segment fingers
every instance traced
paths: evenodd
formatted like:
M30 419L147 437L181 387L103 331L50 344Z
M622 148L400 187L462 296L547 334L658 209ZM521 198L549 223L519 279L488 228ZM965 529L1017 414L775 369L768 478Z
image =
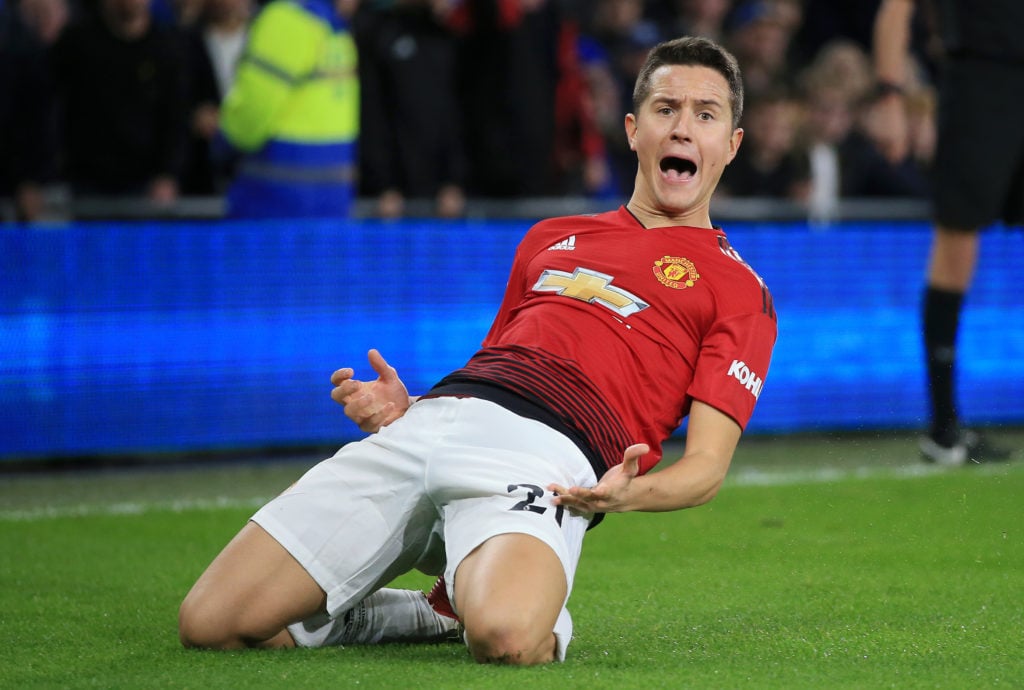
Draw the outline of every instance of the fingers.
M336 370L330 378L334 387L331 392L331 399L344 406L345 415L358 425L361 430L372 433L389 424L402 415L408 406L408 394L396 372L376 349L370 349L367 356L371 366L379 377L374 381L361 381L354 378L355 373L352 367L346 367Z
M397 372L395 368L390 366L377 349L370 349L367 355L370 365L382 380L386 382L397 379ZM333 385L338 386L344 381L352 379L355 373L353 368L349 367L345 367L337 370L331 375L331 381Z
M581 487L565 487L555 484L550 484L547 488L553 495L552 500L555 505L565 505L580 499L580 493L588 490Z
M389 382L397 379L397 372L395 368L390 366L377 349L370 349L368 352L368 360L374 370L383 382Z
M630 477L635 477L639 472L639 459L650 451L650 447L647 444L641 443L630 445L624 452L623 461L623 472Z
M601 487L586 488L578 486L567 488L556 485L549 485L548 489L553 493L552 504L558 506L563 506L575 515L599 512L604 512L607 499L607 492Z
M337 377L338 371L333 377L332 375L332 382L335 386L331 392L331 398L336 402L343 405L347 404L350 398L355 395L361 390L363 386L362 382L349 378Z
M350 366L336 370L331 376L331 383L335 386L339 386L344 381L351 379L354 375L354 371Z
M548 485L548 490L552 492L554 505L580 505L606 499L609 493L606 487L599 483L593 487L583 487L579 486L565 487L555 484Z
M596 486L588 487L573 486L568 488L557 484L551 484L547 488L554 493L553 504L567 507L573 511L588 513L599 512L618 512L629 510L631 505L630 497L633 481L639 473L639 460L650 451L649 444L639 443L627 447L623 454L623 463L608 470Z

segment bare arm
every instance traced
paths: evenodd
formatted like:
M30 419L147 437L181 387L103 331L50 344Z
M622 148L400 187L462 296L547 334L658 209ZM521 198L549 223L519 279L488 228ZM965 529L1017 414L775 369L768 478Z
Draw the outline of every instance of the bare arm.
M365 432L374 433L403 415L408 408L417 398L409 395L404 384L398 376L394 367L390 366L376 349L371 349L368 353L368 360L378 376L377 380L366 382L354 379L354 370L348 367L339 369L332 374L331 381L334 387L331 393L332 399L344 406L345 414Z
M692 507L708 502L715 496L725 477L741 434L741 428L732 418L705 403L694 401L690 414L684 454L675 464L655 473L637 476L639 458L650 449L644 444L633 445L626 449L623 463L608 471L596 486L590 488L552 486L547 487L558 494L555 503L583 513L644 511L649 512L669 511Z
M873 107L872 134L886 158L893 162L904 160L909 151L908 127L903 90L907 82L910 44L911 22L915 9L914 0L883 0L876 15L873 32L873 57L876 78L880 87L879 96Z
M908 58L910 45L911 22L915 9L915 0L883 0L876 15L873 30L873 58L878 81L902 87L906 83Z

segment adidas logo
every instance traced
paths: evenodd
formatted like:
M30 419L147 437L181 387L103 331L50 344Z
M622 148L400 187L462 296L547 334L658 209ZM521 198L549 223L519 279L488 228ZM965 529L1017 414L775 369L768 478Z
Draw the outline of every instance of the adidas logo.
M548 248L548 251L573 251L575 248L576 237L573 235L566 239L553 245Z

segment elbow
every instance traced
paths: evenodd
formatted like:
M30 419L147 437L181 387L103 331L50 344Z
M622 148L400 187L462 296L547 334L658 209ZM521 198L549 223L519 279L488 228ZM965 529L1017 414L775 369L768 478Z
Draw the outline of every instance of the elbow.
M708 503L715 498L722 484L722 480L719 480L704 488L704 490L695 494L692 498L691 503L686 507L697 507Z
M710 502L717 494L717 490L713 490L705 493L699 496L693 501L689 507L698 507L706 504Z

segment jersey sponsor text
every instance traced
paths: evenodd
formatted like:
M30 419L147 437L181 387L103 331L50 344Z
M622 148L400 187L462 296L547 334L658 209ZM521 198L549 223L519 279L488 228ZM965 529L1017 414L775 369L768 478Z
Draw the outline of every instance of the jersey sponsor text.
M757 400L763 387L763 379L757 375L747 366L745 362L734 359L728 370L727 375L736 378Z

